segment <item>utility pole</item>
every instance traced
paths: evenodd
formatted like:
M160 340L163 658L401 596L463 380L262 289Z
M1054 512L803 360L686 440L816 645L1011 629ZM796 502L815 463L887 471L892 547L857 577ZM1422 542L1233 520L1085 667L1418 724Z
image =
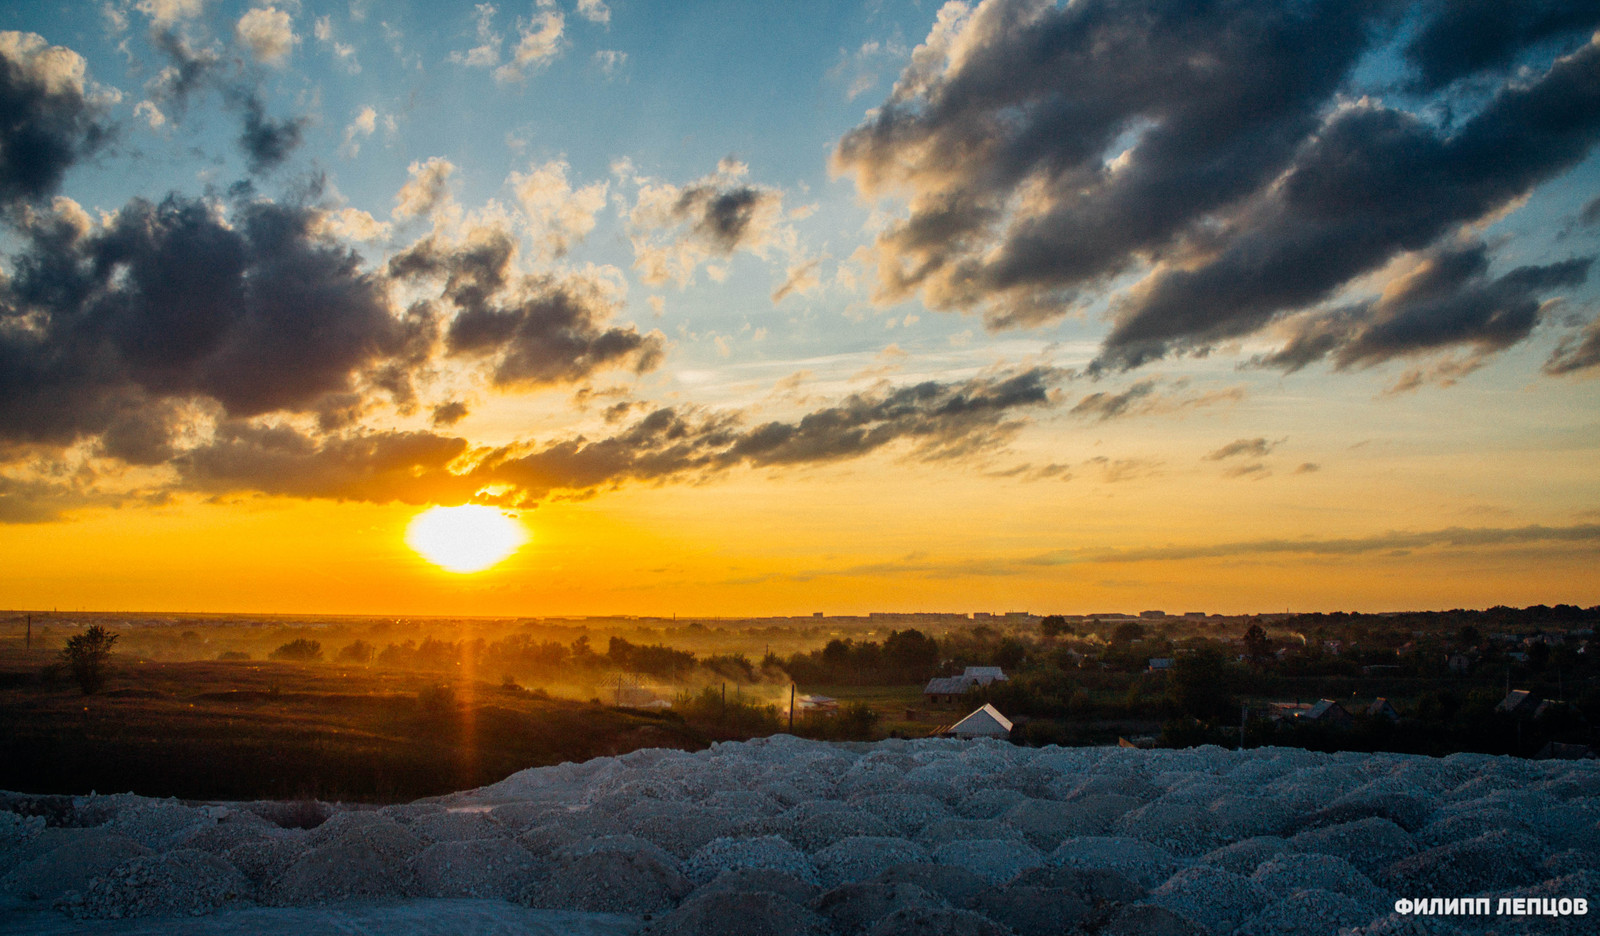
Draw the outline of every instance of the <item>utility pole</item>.
M31 614L27 614L27 628L25 642L25 650L31 650Z
M795 687L795 684L791 683L791 703L789 709L789 731L792 735L794 725Z
M1239 747L1241 751L1245 749L1246 737L1246 730L1248 715L1248 704L1241 704L1240 741Z

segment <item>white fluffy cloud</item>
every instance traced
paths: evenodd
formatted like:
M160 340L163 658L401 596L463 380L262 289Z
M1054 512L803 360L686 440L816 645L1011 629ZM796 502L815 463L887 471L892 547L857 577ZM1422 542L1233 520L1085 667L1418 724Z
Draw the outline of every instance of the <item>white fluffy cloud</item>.
M292 19L289 13L270 6L250 10L241 17L236 26L235 32L240 42L248 48L255 59L266 64L279 65L285 62L299 40L292 27Z

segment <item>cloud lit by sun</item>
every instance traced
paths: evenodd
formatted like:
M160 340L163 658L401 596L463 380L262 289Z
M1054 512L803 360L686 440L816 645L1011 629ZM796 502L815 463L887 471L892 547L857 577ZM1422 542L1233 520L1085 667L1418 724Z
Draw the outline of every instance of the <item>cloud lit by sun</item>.
M527 532L519 521L493 508L476 505L464 505L452 507L437 506L417 514L407 527L406 542L410 547L430 562L450 572L468 574L486 570L508 558L528 541Z

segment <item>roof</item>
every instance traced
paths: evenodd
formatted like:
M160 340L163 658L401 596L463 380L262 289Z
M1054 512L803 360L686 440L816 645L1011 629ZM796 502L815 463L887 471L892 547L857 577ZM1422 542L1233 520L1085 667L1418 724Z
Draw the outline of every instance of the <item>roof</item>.
M1385 697L1377 697L1367 709L1367 715L1378 715L1396 711L1392 705Z
M994 734L1002 731L1009 734L1014 724L987 702L983 706L955 724L949 731L958 735L965 733L976 734Z
M1150 669L1155 670L1167 669L1172 667L1174 663L1174 658L1149 658L1148 664Z
M1496 707L1496 712L1513 712L1518 710L1529 703L1531 693L1527 690L1512 690L1506 696Z
M1304 713L1303 717L1312 720L1319 720L1332 714L1336 709L1341 713L1349 715L1336 700L1322 699Z
M964 677L931 678L924 690L924 694L941 695L959 695L966 691L971 681Z
M993 666L967 666L962 674L963 678L974 679L985 685L993 681L1001 681L1008 680L1001 667Z

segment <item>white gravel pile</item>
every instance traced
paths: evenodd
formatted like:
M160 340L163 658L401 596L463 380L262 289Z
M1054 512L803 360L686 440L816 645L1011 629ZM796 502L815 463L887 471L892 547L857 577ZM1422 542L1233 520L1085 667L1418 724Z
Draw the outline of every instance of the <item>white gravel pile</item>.
M1195 866L1179 872L1149 894L1148 901L1203 926L1217 935L1230 933L1243 921L1252 917L1271 901L1275 891L1253 880L1231 872L1207 866Z
M258 931L266 923L403 907L489 906L553 921L586 912L585 926L632 933L910 934L1256 936L1271 933L1372 936L1399 934L1578 933L1593 919L1433 920L1393 915L1393 899L1487 895L1584 897L1600 905L1600 764L1457 755L1445 759L1278 750L1027 749L1000 743L935 740L832 745L781 736L693 753L653 750L522 772L489 787L378 809L311 803L192 804L127 795L47 799L0 794L0 928L53 936L76 917L123 921L139 934L169 918L180 932L208 936ZM124 924L85 922L107 933Z
M917 843L890 836L858 836L843 839L813 854L811 858L816 868L819 881L826 887L866 881L898 865L909 863L924 863L934 861L929 852Z
M509 900L516 899L541 866L531 853L507 838L441 841L427 847L410 860L413 894L420 897L455 898L495 898Z
M1045 864L1044 856L1036 849L1022 841L999 839L969 839L949 842L932 851L934 863L964 868L994 884L1001 884L1028 870L1041 867Z
M775 836L762 836L748 839L723 838L716 839L698 851L686 862L685 871L689 878L697 883L706 883L727 870L742 868L754 868L780 871L811 884L819 884L815 867L808 857L785 839Z
M79 918L117 919L152 916L188 916L208 914L224 909L253 904L254 888L233 865L215 855L192 849L182 849L161 854L133 858L92 881L85 892L74 892L60 907L70 915Z
M1270 893L1291 893L1298 890L1315 889L1336 892L1357 900L1375 914L1392 901L1391 895L1375 885L1348 861L1333 855L1304 853L1281 855L1263 864L1252 874L1252 879Z
M1080 868L1099 868L1114 871L1147 888L1157 887L1177 870L1177 861L1165 849L1135 839L1115 837L1078 837L1066 839L1049 857L1050 863Z

